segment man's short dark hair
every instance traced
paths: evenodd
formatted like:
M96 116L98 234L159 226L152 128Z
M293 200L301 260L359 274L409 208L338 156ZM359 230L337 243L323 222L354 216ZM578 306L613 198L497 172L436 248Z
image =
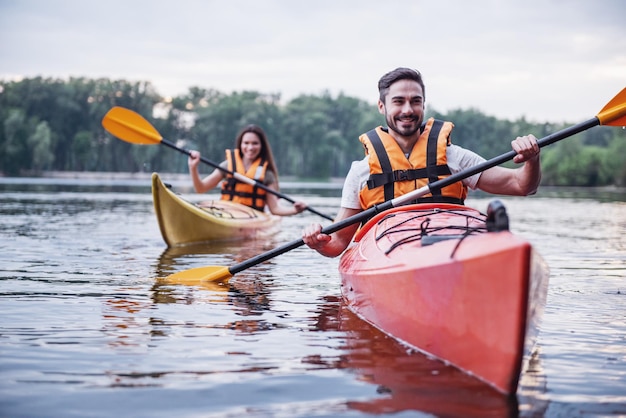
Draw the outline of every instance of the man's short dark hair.
M403 67L399 67L387 73L381 77L378 83L379 95L380 100L384 102L391 85L398 81L406 79L415 81L420 85L425 99L425 86L420 72L414 69Z

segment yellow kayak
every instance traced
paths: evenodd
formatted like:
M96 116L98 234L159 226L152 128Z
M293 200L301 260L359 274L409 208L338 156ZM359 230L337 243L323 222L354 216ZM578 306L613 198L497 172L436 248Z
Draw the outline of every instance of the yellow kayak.
M280 217L258 211L244 205L228 201L220 200L205 201L198 203L189 202L173 192L163 183L157 173L152 173L152 192L155 211L163 239L169 247L220 240L223 241L262 238L277 233L280 222Z

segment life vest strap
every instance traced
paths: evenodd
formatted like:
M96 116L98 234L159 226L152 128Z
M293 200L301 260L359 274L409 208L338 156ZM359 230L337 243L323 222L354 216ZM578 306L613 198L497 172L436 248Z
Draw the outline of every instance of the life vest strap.
M383 173L371 174L367 182L368 189L370 189L398 181L407 181L430 177L434 172L436 176L447 175L451 175L451 171L447 165L437 165L432 167L416 169L396 170L390 173Z

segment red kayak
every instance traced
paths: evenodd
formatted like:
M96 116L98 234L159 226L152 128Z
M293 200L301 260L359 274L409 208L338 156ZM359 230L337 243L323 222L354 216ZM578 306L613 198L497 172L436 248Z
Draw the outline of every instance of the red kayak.
M419 204L396 207L377 215L366 223L356 235L354 244L342 255L339 268L342 279L342 292L350 309L362 318L389 335L413 348L451 364L483 381L505 394L515 394L523 366L530 356L538 331L538 324L545 307L549 276L548 266L526 240L516 236L509 231L506 210L498 200L490 205L487 215L466 206L446 204Z

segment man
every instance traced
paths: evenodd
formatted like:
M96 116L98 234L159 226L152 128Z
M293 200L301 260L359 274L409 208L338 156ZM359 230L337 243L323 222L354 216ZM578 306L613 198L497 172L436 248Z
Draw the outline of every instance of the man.
M366 150L365 158L352 164L344 184L340 209L334 222L348 218L374 205L393 198L431 182L482 163L485 159L475 153L450 143L450 135L453 125L449 122L436 121L431 118L423 125L425 104L425 88L420 72L407 68L398 68L382 76L378 84L379 91L378 110L385 118L388 129L379 127L359 137ZM468 187L494 194L524 196L535 193L541 178L539 147L533 134L514 139L511 144L517 154L512 161L524 164L514 169L496 166L470 177L419 201L463 203ZM313 224L304 229L302 237L305 244L327 257L337 257L347 248L359 226L357 222L330 235L321 234L321 225Z

